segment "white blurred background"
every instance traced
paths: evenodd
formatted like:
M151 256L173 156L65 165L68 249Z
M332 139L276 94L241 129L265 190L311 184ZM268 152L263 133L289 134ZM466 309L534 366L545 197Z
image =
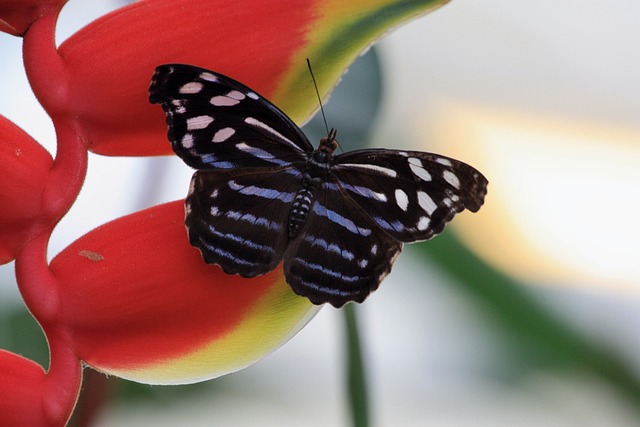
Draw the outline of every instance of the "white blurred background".
M574 0L529 2L455 0L438 11L398 29L379 43L385 94L373 143L378 146L420 148L464 159L486 173L491 183L486 215L480 220L469 214L458 231L463 239L484 259L526 285L533 298L590 339L608 347L637 372L640 367L640 300L637 294L640 259L637 248L640 232L634 215L640 204L640 138L640 3L635 0ZM531 370L515 379L509 373L514 363L505 336L469 296L451 285L451 279L408 248L382 286L359 310L375 426L638 426L638 409L615 388L597 376L580 370ZM186 399L110 404L99 416L100 427L136 425L349 426L344 385L343 319L337 310L327 308L280 350L246 370L215 380ZM80 235L109 220L147 206L184 197L191 172L178 158L110 158L91 155L87 181L78 201L56 230L50 245L51 257ZM51 151L55 150L52 126L31 94L21 67L21 40L0 34L0 113L17 123ZM60 18L59 42L92 19L119 5L116 1L71 1ZM0 311L21 305L13 280L13 265L0 266ZM148 193L149 175L160 169L161 184ZM583 136L593 148L591 158L579 142ZM524 137L508 141L493 136L506 134ZM599 269L597 261L613 253L613 257Z

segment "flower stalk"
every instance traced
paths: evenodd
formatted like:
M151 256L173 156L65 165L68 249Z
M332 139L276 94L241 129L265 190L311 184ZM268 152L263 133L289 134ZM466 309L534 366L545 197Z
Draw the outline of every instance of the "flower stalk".
M357 316L357 307L353 304L347 304L342 310L346 336L347 362L347 392L351 411L352 425L355 427L368 427L370 422L369 395L367 385L367 377L365 364L363 358L363 353L358 321Z

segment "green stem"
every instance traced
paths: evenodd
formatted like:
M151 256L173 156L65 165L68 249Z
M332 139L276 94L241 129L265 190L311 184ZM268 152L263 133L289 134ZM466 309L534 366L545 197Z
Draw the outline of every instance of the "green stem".
M347 304L342 310L344 316L346 333L348 357L348 364L347 368L348 376L348 393L352 419L352 425L355 427L369 427L369 405L366 376L365 368L363 363L362 352L358 328L356 313L356 308L354 304Z

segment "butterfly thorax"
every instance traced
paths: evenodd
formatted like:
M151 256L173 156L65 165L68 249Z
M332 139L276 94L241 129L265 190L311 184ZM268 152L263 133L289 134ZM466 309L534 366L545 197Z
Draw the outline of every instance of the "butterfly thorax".
M329 133L328 137L320 139L319 147L309 156L304 168L302 188L296 193L292 207L290 211L288 223L288 230L289 238L294 238L300 231L306 222L313 205L317 190L323 183L327 181L333 161L333 153L338 145L336 139L336 132L333 128Z
M336 130L332 128L327 137L321 138L318 148L310 155L306 165L306 170L313 178L318 177L326 176L333 163L333 154L338 146L338 143L336 139Z

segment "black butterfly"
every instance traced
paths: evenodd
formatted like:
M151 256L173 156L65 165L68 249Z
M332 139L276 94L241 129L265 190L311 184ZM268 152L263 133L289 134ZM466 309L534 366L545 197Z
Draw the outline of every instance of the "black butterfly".
M362 302L388 274L404 243L426 240L441 232L448 221L465 208L475 212L482 206L488 181L473 167L453 159L425 152L369 149L334 155L337 144L335 130L331 130L315 150L295 123L274 105L251 89L233 79L208 70L188 65L171 64L157 67L150 86L150 102L161 104L167 116L168 137L176 154L195 170L186 201L186 224L191 244L199 249L207 263L218 264L226 273L252 277L267 273L284 261L284 276L292 289L315 304L329 303L338 308L350 301Z

